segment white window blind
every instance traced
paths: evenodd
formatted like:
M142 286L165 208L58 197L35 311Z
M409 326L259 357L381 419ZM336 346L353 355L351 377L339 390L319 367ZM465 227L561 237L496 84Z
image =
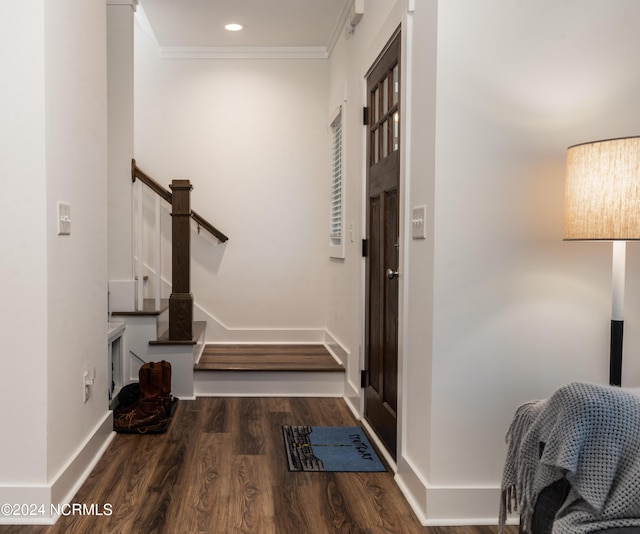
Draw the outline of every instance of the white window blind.
M343 231L343 196L342 163L342 110L338 114L331 124L332 148L331 173L330 217L330 233L331 245L338 246L342 245Z

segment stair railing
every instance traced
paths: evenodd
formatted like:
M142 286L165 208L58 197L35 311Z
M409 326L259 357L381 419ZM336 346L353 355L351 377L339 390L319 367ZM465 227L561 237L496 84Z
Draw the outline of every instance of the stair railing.
M161 228L161 199L172 205L173 217L172 248L173 290L179 293L171 295L169 307L170 317L169 335L171 339L190 339L191 325L192 321L184 315L189 303L178 304L189 294L188 282L190 258L188 219L196 221L198 234L203 229L207 231L221 242L226 242L228 237L197 213L190 209L188 197L191 186L188 181L174 180L171 187L174 193L166 189L137 166L135 160L132 160L131 171L135 189L134 194L135 230L134 234L136 263L135 267L137 280L136 306L139 310L143 308L144 298L143 281L145 277L144 252L145 243L144 222L143 185L156 194L154 198L153 258L155 275L154 280L154 297L156 310L160 309L161 281L161 245L162 241ZM175 223L177 219L186 219L181 227L187 230L176 232ZM175 218L176 210L181 214ZM176 288L176 276L179 277ZM184 280L185 275L187 277L186 286ZM180 190L179 196L174 195ZM186 187L186 199L184 192Z
M170 204L172 203L172 193L142 171L136 164L135 159L132 159L132 182L135 182L137 178ZM221 242L226 242L228 237L203 217L193 210L191 210L191 218L195 221L198 226L198 234L201 228L204 228Z

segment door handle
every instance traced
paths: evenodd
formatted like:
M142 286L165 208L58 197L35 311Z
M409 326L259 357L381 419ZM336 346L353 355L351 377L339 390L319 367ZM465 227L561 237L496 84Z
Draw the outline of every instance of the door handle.
M393 279L398 277L399 275L398 271L394 271L392 268L388 268L386 271L386 276L389 280L393 280Z

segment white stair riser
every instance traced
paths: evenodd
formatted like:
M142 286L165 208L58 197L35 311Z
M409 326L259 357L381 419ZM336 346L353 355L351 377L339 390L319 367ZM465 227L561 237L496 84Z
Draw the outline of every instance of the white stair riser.
M194 388L196 397L213 396L245 396L278 397L282 396L293 397L343 397L345 390L345 373L329 372L302 372L290 371L286 372L270 371L195 371Z

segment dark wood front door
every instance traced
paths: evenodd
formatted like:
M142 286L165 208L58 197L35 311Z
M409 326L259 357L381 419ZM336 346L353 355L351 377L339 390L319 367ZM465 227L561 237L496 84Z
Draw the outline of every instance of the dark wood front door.
M365 416L392 455L396 456L397 435L398 353L398 295L399 227L400 69L400 34L398 33L389 43L370 71L367 80L368 93L367 202L367 237L368 241L366 295L366 331Z

